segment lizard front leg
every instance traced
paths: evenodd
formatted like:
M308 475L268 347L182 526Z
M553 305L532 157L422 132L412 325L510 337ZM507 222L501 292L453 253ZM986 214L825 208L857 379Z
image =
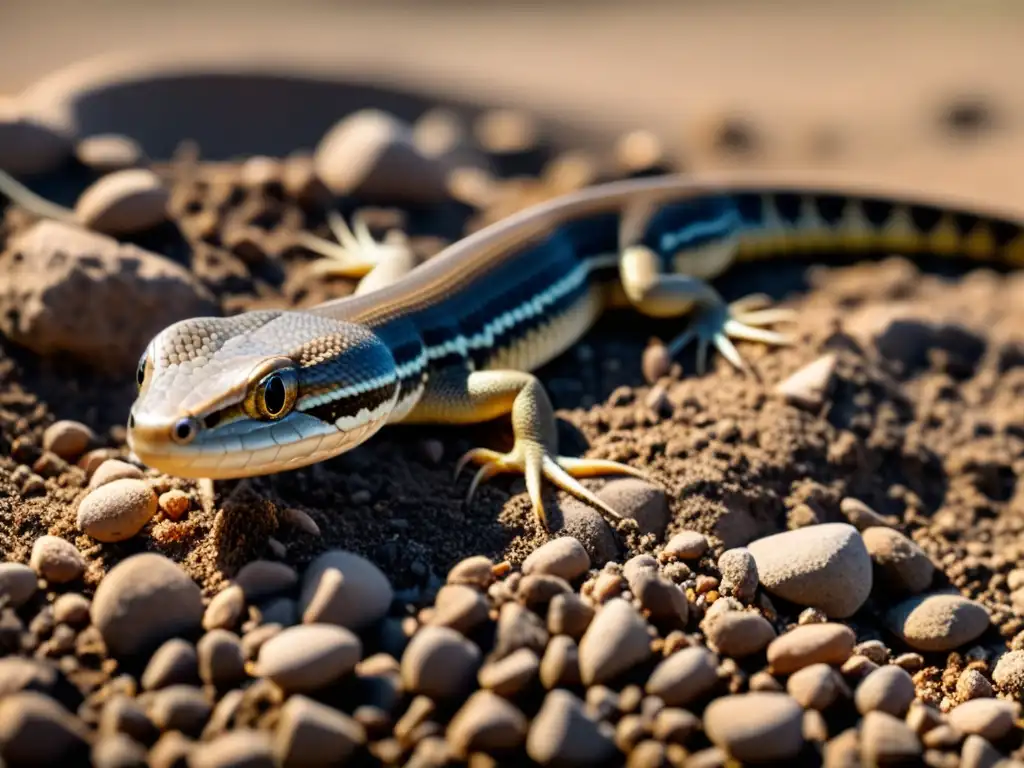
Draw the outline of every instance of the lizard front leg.
M486 448L475 448L464 454L456 463L456 478L469 463L480 465L471 483L465 499L469 503L480 483L502 473L519 473L524 476L533 509L543 527L547 528L547 520L541 495L542 480L546 479L567 492L596 507L612 521L622 520L618 513L579 482L577 478L619 473L645 478L645 472L611 460L566 457L558 454L556 418L551 402L540 381L530 373L513 370L486 370L457 375L447 375L434 383L405 421L409 423L478 423L510 413L515 438L513 448L505 454Z
M767 296L755 294L728 304L709 283L702 279L684 274L662 272L659 256L644 245L633 245L623 249L619 262L619 272L623 290L631 305L638 311L651 317L673 317L691 314L692 319L688 328L668 343L669 354L674 357L693 341L697 342L697 370L701 375L705 371L708 348L712 345L738 369L746 371L747 365L730 339L740 339L782 346L792 342L788 336L762 327L793 319L795 314L792 310L780 308L766 308L770 301Z

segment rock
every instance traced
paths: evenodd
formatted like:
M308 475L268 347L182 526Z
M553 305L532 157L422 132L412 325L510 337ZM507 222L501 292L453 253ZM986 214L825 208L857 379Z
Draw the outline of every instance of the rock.
M265 731L248 728L240 728L222 734L209 741L200 742L191 752L188 759L188 768L277 768L273 753L270 734Z
M181 519L188 511L191 503L188 494L178 489L173 489L163 493L158 496L158 508L169 518L176 521Z
M373 109L363 109L347 116L332 127L322 138L315 151L314 164L316 174L331 192L339 196L358 195L360 199L373 199L390 202L435 203L447 198L446 180L448 168L442 161L424 156L413 142L411 127L386 112Z
M215 595L207 606L203 618L202 624L204 629L209 630L217 628L232 629L240 624L245 613L246 606L245 597L241 588L236 584L227 587Z
M879 711L870 711L864 717L861 724L860 753L864 765L872 768L915 761L923 750L917 735L901 720L887 713Z
M930 586L935 571L935 567L924 551L913 541L898 531L887 527L874 526L863 530L861 536L875 566L875 582L884 584L897 594L915 594L923 591Z
M704 711L704 729L710 741L739 761L762 762L781 762L795 759L805 744L802 729L803 710L790 696L780 693L748 693L722 697L711 702Z
M581 681L578 646L574 639L566 635L555 635L549 642L540 663L539 672L540 679L545 688L549 690L561 686L569 686L578 685Z
M779 636L767 646L767 660L773 672L777 674L790 674L800 669L815 663L824 663L838 666L844 663L852 654L856 639L854 632L845 625L831 622L798 626Z
M428 623L433 626L447 626L466 634L488 619L489 607L486 599L482 593L470 586L455 584L442 587L435 598L434 611Z
M663 558L676 558L686 560L698 560L708 549L708 541L704 535L696 531L684 530L674 535L666 544L662 552Z
M150 691L177 685L191 685L199 682L198 655L195 646L184 639L175 637L166 641L153 653L148 662L140 680L143 690Z
M517 650L502 659L486 664L480 668L477 678L481 688L492 691L500 696L513 697L533 682L537 677L540 666L540 660L534 650L525 647Z
M1003 760L1003 756L995 747L982 737L977 735L968 735L963 743L958 764L959 768L1001 768L1018 765L1019 761L1013 761Z
M555 689L547 694L543 704L530 725L526 741L526 750L529 757L542 766L587 766L601 764L615 754L616 748L610 733L587 714L581 701L566 689Z
M427 626L416 632L406 648L401 660L401 675L404 686L407 691L428 696L436 700L451 698L466 694L470 689L480 666L481 654L478 647L455 630L445 627Z
M345 763L366 740L365 728L349 715L299 694L292 694L281 708L274 731L273 750L283 767L304 766L311 768L335 766Z
M98 134L81 139L78 143L75 152L79 162L97 172L109 173L139 166L146 161L145 153L137 142L129 136L117 134Z
M184 635L200 630L203 612L201 591L183 569L168 558L155 553L144 553L128 557L113 567L97 587L91 609L92 622L99 630L108 649L116 656L127 656L145 651L172 637Z
M172 731L162 735L153 746L149 752L150 768L182 768L187 765L188 758L196 745L193 741L180 732Z
M941 652L955 649L973 641L982 635L989 626L990 618L987 611L981 604L957 594L936 593L909 598L892 607L884 617L890 629L916 650Z
M358 554L341 550L330 550L320 555L310 563L303 575L299 604L303 622L336 624L358 632L377 622L386 615L394 595L390 582L377 566Z
M567 536L562 536L547 542L529 555L522 564L523 575L538 574L549 574L558 576L570 582L585 574L590 567L590 558L582 544L574 538Z
M133 376L142 350L159 332L175 322L192 317L220 314L213 295L185 268L161 256L130 244L121 244L110 237L53 220L41 220L7 243L7 257L0 262L0 331L11 340L42 356L65 354L110 376Z
M559 504L562 520L562 527L556 531L560 535L574 538L582 543L590 558L592 567L600 567L619 556L619 547L615 534L602 514L591 506L573 496L561 499Z
M707 637L709 646L722 655L733 658L742 658L762 651L776 637L776 633L770 622L759 613L748 611L726 611L716 615L702 626Z
M649 618L658 623L667 623L681 628L686 625L689 614L689 605L685 594L679 586L653 571L643 571L630 584L631 589Z
M994 697L994 691L993 686L979 669L969 668L963 671L957 680L956 693L957 698L962 702L972 699Z
M451 568L447 576L446 583L452 585L465 585L474 587L484 591L494 580L494 564L486 556L478 555L464 559Z
M851 497L844 497L840 503L840 510L847 520L859 530L863 531L872 527L891 527L891 521L873 510L866 503Z
M82 193L75 205L76 220L84 226L97 232L114 236L132 235L149 230L167 221L169 192L162 179L153 171L143 168L132 168L113 172L98 179Z
M835 354L828 354L818 359L795 372L777 385L775 391L791 405L810 411L818 411L823 405L833 382L837 360Z
M526 738L528 722L525 716L518 708L502 697L490 691L482 690L472 694L455 714L448 725L445 736L454 756L464 760L473 752L495 753L514 749L520 746Z
M255 675L268 678L288 692L306 692L318 690L333 684L352 672L362 655L362 642L353 632L343 627L331 624L306 624L286 628L265 642L260 649L255 670Z
M1020 703L991 698L989 699L975 699L958 705L948 712L946 716L948 723L964 734L976 734L990 741L998 741L1007 736L1014 727L1014 723L1020 715Z
M146 749L126 734L116 733L102 737L94 744L92 751L92 765L96 768L148 768Z
M44 694L34 691L22 691L0 698L0 758L8 765L70 765L88 754L87 736L85 726L55 700Z
M40 119L29 115L22 105L10 98L1 98L0 103L0 170L16 176L28 176L55 171L72 156L73 144L69 131L47 124Z
M648 678L645 685L646 693L660 698L668 707L685 707L698 700L713 689L718 681L717 673L718 663L716 656L705 648L698 646L690 646L674 652L659 663Z
M84 573L86 566L85 558L72 543L56 536L45 535L40 537L34 542L29 564L32 569L48 582L52 584L63 584L77 579Z
M814 663L795 672L787 680L786 691L805 709L825 710L835 702L841 694L849 694L845 683L836 671L826 663Z
M597 492L597 496L624 517L636 520L640 534L651 534L659 538L663 536L669 521L668 499L664 491L651 483L635 477L613 477Z
M649 658L651 654L650 646L651 638L648 634L646 622L630 603L620 598L612 598L600 608L579 643L579 656L580 670L583 683L588 686L607 682Z
M157 512L157 496L145 481L127 478L110 481L91 491L80 502L77 514L78 528L100 542L114 543L130 539L140 532Z
M872 562L860 534L854 527L844 523L827 523L783 532L751 542L748 547L756 562L761 584L771 593L796 604L820 609L832 618L846 618L853 615L866 601L872 588Z
M283 563L265 560L257 560L248 563L241 568L235 576L234 581L243 591L246 599L252 602L258 602L269 597L274 596L292 589L298 582L298 576L294 569Z
M1024 699L1024 650L1012 650L999 657L992 674L992 679L1002 692L1011 696L1016 699Z
M7 604L16 609L27 603L29 599L35 595L38 587L38 578L36 572L30 567L21 563L7 562L0 564L0 600L5 600Z
M118 733L124 733L137 742L148 744L155 740L158 735L158 731L150 721L140 701L124 693L119 693L106 700L101 711L98 729L99 735L112 735Z
M719 558L717 565L721 575L720 592L733 595L738 599L746 603L753 602L759 581L759 577L755 558L745 546L725 550Z
M88 488L94 489L119 479L137 479L141 480L144 476L143 472L136 466L127 462L112 458L102 461L96 468L90 478Z
M54 603L54 619L60 623L64 623L76 628L84 627L89 621L90 601L81 594L73 593L65 593L57 598Z
M223 689L240 683L247 678L241 644L239 637L226 629L211 629L199 640L196 646L200 676L204 683L218 689Z
M903 719L915 697L915 688L913 680L906 671L894 665L885 665L871 672L858 685L855 692L855 702L857 709L862 715L872 711L881 711Z
M79 422L71 420L57 420L44 430L42 444L44 451L50 451L66 461L75 461L84 453L95 438L93 431L87 426Z
M581 638L595 615L594 609L575 593L555 595L548 606L547 617L547 627L550 635L567 635L577 640Z

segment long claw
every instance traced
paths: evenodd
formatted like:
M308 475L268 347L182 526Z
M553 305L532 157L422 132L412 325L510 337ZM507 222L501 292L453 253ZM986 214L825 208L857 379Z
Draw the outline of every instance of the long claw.
M476 463L483 464L500 462L502 458L501 454L486 448L474 448L463 454L455 464L453 481L456 481L466 466L470 463Z
M639 469L610 460L591 458L559 457L556 463L572 476L578 478L599 476L617 472L631 475L640 478L646 478L648 474Z
M757 326L770 325L782 322L792 322L796 320L799 313L795 310L787 308L773 308L758 311L746 312L732 312L732 318L744 324L752 326Z
M733 365L737 368L745 372L747 371L747 365L734 345L725 333L717 333L713 338L713 342L722 355Z
M787 346L792 343L792 339L784 334L760 328L752 327L734 320L730 320L725 323L724 332L730 337L772 345L781 346Z
M765 308L771 305L771 297L764 293L755 293L740 298L730 304L729 307L730 312L734 315L738 313L750 312Z
M669 355L673 357L677 356L690 342L698 336L699 330L694 326L693 325L669 343L668 349Z
M481 466L479 470L475 473L468 490L465 499L467 505L471 503L480 484L502 472L502 467L496 463L486 463Z
M585 487L567 471L559 465L559 461L545 457L544 467L548 478L563 490L570 493L600 509L607 516L616 523L623 518L613 509Z
M542 482L545 466L544 454L529 452L524 468L524 473L528 495L534 510L545 530L548 528L547 519L542 498Z

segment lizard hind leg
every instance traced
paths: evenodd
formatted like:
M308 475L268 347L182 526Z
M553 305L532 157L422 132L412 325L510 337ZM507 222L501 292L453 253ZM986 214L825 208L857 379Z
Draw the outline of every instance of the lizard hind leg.
M503 453L484 448L476 448L467 452L458 460L455 472L456 478L469 463L480 466L470 485L466 498L467 505L481 483L501 473L518 473L524 476L532 507L543 527L547 528L547 519L542 498L542 485L544 480L594 506L613 522L621 521L621 515L579 482L578 478L618 473L647 478L645 473L628 465L604 459L566 457L558 454L556 424L553 407L539 380L531 374L512 370L470 372L458 402L446 402L446 412L450 420L467 422L487 420L503 413L510 413L514 434L514 445L510 451Z

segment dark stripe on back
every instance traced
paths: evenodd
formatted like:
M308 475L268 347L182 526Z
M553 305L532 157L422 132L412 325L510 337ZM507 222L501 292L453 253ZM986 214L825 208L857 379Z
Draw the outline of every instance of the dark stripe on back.
M785 192L772 194L772 197L777 213L784 224L791 227L796 226L801 221L801 196L795 193Z
M348 397L341 398L315 406L302 412L326 423L334 424L339 418L356 416L363 409L371 410L394 396L395 391L399 386L398 382L390 382L389 384Z
M814 205L818 215L825 223L828 227L835 227L840 223L844 216L849 199L840 195L822 194L813 197Z

